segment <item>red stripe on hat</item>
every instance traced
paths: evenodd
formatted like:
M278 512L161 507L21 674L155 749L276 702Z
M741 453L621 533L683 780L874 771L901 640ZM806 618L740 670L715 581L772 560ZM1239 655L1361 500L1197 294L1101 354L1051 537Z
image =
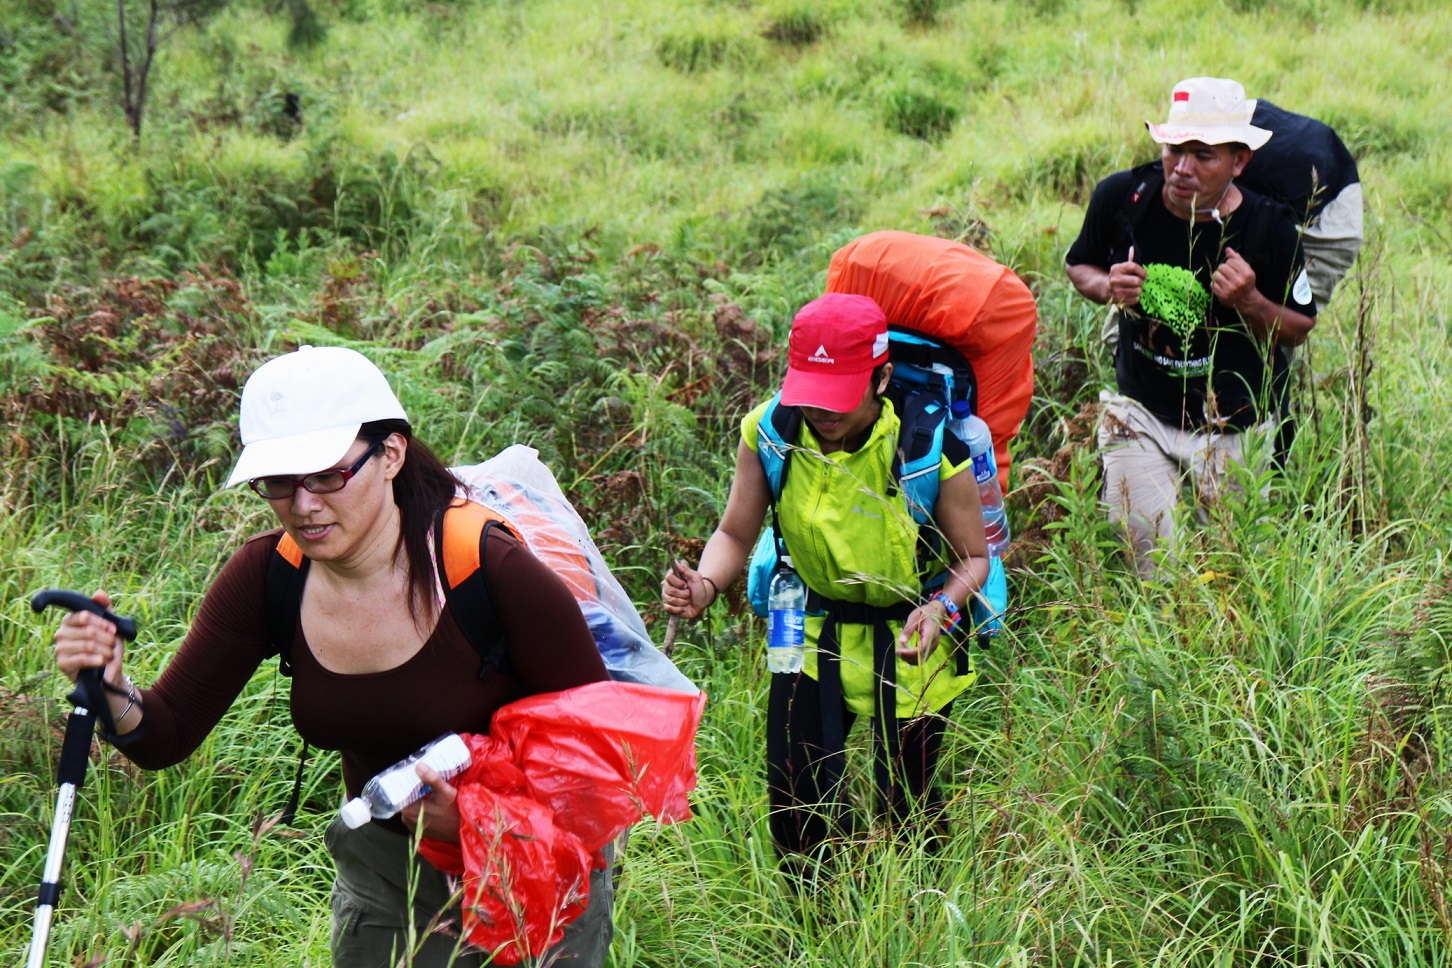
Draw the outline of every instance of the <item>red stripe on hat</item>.
M1173 102L1179 102L1183 101L1188 102L1190 95L1188 91L1177 91L1179 92L1174 92L1172 98Z

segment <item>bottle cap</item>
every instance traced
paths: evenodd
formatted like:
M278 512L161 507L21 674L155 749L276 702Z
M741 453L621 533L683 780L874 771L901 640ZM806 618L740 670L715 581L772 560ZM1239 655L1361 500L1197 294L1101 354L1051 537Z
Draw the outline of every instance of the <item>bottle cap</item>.
M971 404L966 400L956 400L951 403L950 410L952 418L956 420L960 420L971 416Z
M352 799L341 808L340 813L341 818L347 827L351 829L357 829L372 819L371 809L367 801L361 797Z

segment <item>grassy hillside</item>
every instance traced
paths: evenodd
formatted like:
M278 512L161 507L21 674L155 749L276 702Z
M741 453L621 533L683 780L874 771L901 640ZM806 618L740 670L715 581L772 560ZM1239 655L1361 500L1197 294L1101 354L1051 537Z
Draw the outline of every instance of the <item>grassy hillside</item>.
M235 455L236 388L258 361L303 342L356 345L391 373L424 438L453 461L475 461L517 440L538 448L574 498L658 635L665 625L653 597L669 554L695 555L724 503L738 418L780 378L791 312L820 291L829 253L860 232L892 227L962 238L1019 270L1040 299L1036 400L1013 452L1014 617L949 730L953 839L932 856L865 825L837 876L800 893L776 871L764 824L761 628L738 603L683 631L679 664L709 692L694 821L635 834L619 896L614 965L1447 965L1452 803L1446 766L1449 579L1452 254L1452 19L1431 0L1155 0L650 2L330 0L315 7L327 35L311 46L293 45L280 7L240 0L160 48L141 140L134 142L119 108L111 5L22 0L0 12L0 645L0 953L21 960L46 846L64 685L50 667L49 628L25 603L39 587L107 588L144 629L127 665L142 683L159 673L221 561L268 513L252 494L218 489ZM1367 195L1368 245L1303 352L1301 429L1288 474L1258 480L1197 524L1182 560L1149 586L1124 566L1099 508L1087 408L1112 378L1097 334L1101 313L1070 290L1059 266L1098 177L1154 154L1141 122L1162 117L1170 85L1196 73L1237 77L1252 94L1333 123L1357 155ZM282 681L268 667L187 766L144 776L103 750L77 806L50 964L327 964L329 861L320 841L341 789L335 759L315 760L294 830L261 823L286 798L296 754Z

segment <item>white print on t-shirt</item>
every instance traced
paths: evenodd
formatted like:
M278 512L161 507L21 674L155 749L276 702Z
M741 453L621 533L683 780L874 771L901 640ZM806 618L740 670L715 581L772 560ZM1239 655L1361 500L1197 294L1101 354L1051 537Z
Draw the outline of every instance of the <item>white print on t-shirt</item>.
M1298 304L1307 305L1311 302L1312 292L1308 277L1307 271L1303 268L1292 287L1292 295Z

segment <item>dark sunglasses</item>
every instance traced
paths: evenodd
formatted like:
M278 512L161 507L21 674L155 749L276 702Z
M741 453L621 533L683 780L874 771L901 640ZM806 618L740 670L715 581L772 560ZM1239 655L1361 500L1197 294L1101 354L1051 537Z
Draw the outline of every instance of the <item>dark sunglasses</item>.
M314 494L332 493L342 490L372 456L380 450L383 440L373 442L350 467L330 469L301 477L273 476L252 479L247 483L258 495L269 500L279 500L291 498L299 486Z

